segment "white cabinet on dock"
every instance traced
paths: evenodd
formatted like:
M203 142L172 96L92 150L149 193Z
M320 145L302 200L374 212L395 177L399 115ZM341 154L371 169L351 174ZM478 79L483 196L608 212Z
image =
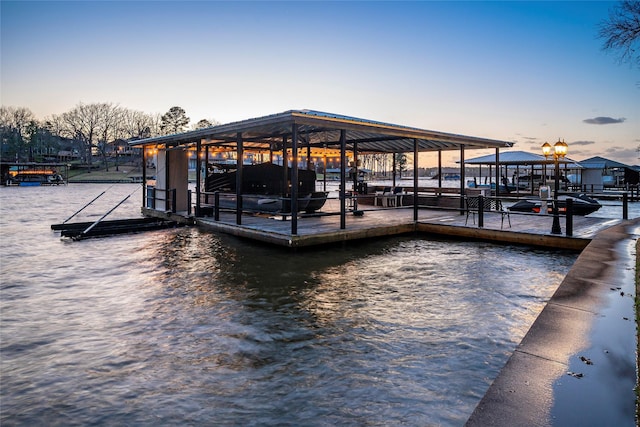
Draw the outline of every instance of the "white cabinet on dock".
M159 150L157 156L158 163L157 168L155 198L155 209L162 211L171 211L174 205L173 194L175 194L175 212L188 211L188 158L187 151L183 150L171 150L173 151Z

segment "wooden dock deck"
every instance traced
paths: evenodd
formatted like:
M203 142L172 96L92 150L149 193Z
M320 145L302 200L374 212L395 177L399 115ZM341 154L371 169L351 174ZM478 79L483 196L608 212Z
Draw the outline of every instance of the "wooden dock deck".
M418 212L418 221L413 221L413 207L375 209L370 206L364 206L364 216L354 216L351 212L347 213L345 229L340 229L340 215L299 216L298 221L298 233L292 236L290 219L284 219L279 215L242 215L242 225L236 225L236 215L232 212L220 212L220 220L216 221L211 217L195 217L195 224L205 229L286 247L306 247L355 240L414 233L429 235L437 235L454 238L480 240L581 251L599 231L621 222L621 219L596 218L573 216L573 236L550 234L552 223L552 215L546 215L510 213L511 228L506 218L501 229L502 214L493 212L485 213L483 228L479 227L470 215L466 224L467 217L458 210L429 208L421 208ZM336 206L328 205L325 212L337 212ZM563 233L565 232L565 218L561 216L560 220ZM145 215L153 215L154 211L144 210Z

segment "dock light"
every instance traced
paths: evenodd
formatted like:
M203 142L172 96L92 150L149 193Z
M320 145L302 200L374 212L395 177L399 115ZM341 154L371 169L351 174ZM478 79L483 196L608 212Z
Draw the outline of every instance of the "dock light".
M553 221L551 234L560 234L562 233L560 225L558 204L559 180L560 171L559 170L559 160L565 157L568 152L568 144L562 140L559 139L552 147L547 141L542 146L542 151L546 159L553 157L555 171L554 175L555 181L555 187L553 203Z

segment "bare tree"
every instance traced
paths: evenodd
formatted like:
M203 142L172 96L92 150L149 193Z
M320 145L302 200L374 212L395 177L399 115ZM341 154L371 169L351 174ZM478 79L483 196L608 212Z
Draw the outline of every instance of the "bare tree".
M31 121L35 120L35 116L30 109L23 107L8 107L2 106L0 109L0 126L10 127L18 130L22 134Z
M158 113L150 114L151 124L148 135L150 137L158 136L162 135L162 116Z
M63 130L65 136L75 139L81 142L83 146L82 157L87 164L92 165L92 152L94 145L94 141L98 132L99 118L96 109L90 105L81 103L71 110L62 114Z
M185 110L178 106L170 107L170 110L162 116L161 121L162 119L161 129L164 134L169 134L182 132L191 120L187 117Z
M123 109L118 106L115 106L109 103L103 103L95 105L100 118L99 125L99 129L97 141L97 148L104 162L106 171L109 171L108 159L110 143L120 138L121 132L121 120L123 113Z
M122 111L121 120L121 125L123 136L123 138L130 139L138 139L147 138L158 134L157 126L153 124L158 121L153 116L140 111L126 109Z
M60 136L64 134L64 122L61 115L54 115L44 118L44 123L47 128L52 134Z
M620 60L623 62L635 63L640 67L640 53L638 49L640 46L640 1L625 0L616 5L610 12L609 19L603 22L600 27L599 36L605 40L604 45L605 50L617 51L620 52Z
M168 132L179 132L189 123L189 119L180 107L174 107L165 115L144 113L140 111L130 110L111 103L94 103L88 104L80 103L72 109L59 115L52 115L40 123L29 109L1 106L0 111L0 127L2 146L2 156L9 160L22 160L33 159L35 155L52 155L60 146L61 138L68 138L72 144L76 144L85 163L91 168L94 154L99 154L108 170L108 162L115 144L122 144L122 140L147 138Z

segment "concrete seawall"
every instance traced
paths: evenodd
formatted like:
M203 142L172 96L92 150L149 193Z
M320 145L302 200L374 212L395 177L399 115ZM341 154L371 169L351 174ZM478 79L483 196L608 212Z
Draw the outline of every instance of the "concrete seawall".
M640 233L640 219L634 219L601 231L585 249L491 386L467 422L466 426L565 426L569 425L598 426L635 426L636 353L638 349L634 301L636 293L635 278L635 243Z

